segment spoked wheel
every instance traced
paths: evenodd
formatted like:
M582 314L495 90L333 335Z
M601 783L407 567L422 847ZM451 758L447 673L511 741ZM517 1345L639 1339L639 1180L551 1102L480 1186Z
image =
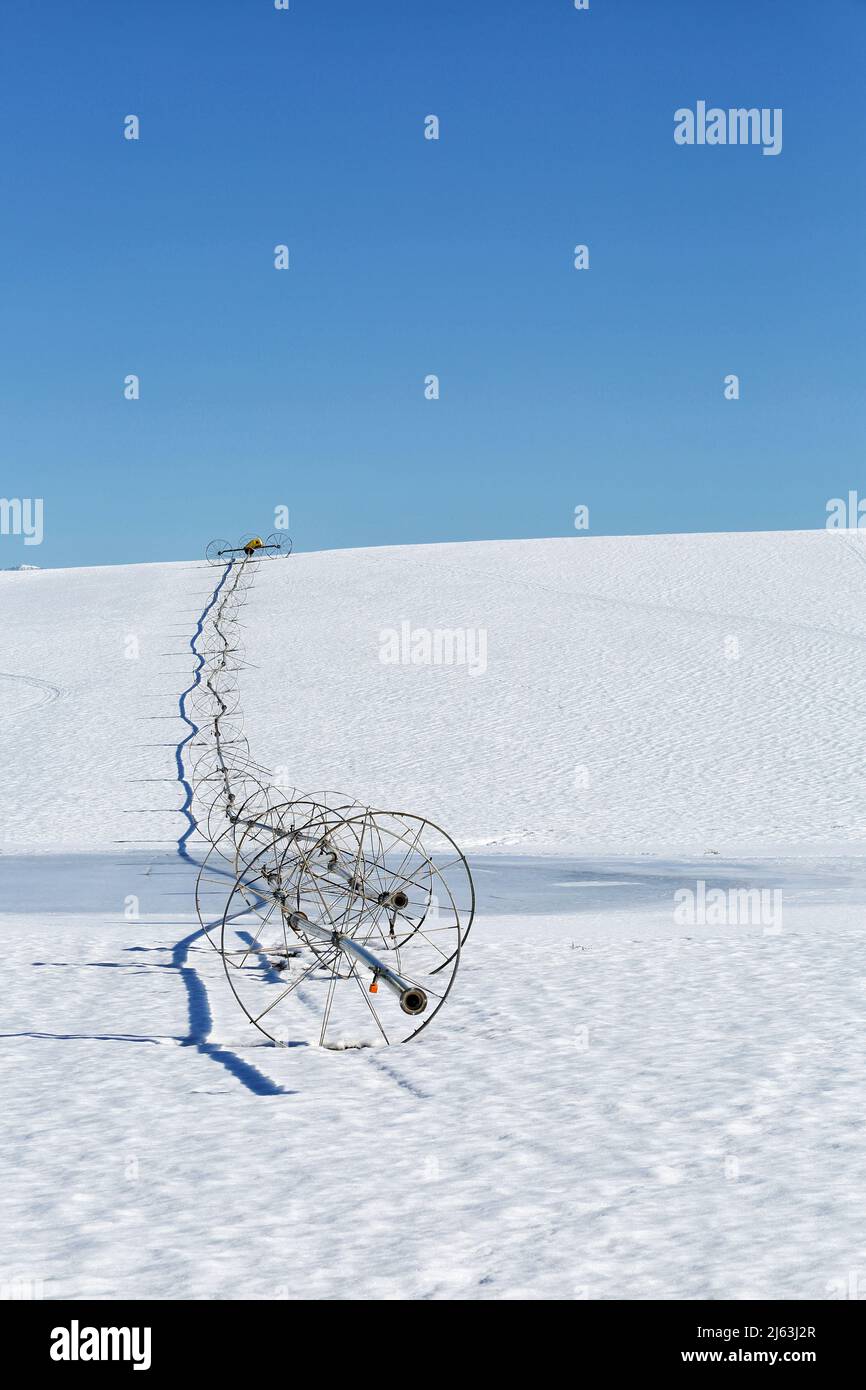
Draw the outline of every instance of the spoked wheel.
M224 539L214 539L207 545L205 554L207 562L212 565L225 565L231 557L228 553L231 549L231 543Z
M205 782L201 784L201 804L204 817L203 829L207 839L213 844L219 843L228 863L234 867L234 847L244 832L247 824L268 808L268 787L254 774L232 771L226 776L217 771ZM231 843L226 843L224 833L227 828L231 831Z
M210 845L197 877L195 893L196 909L200 925L214 950L220 951L220 932L227 890L237 877L236 863L239 843L251 836L257 824L267 823L271 816L270 806L273 790L269 785L249 776L231 781L232 795L236 798L228 808L219 788L217 796L205 821L206 835ZM248 903L253 912L259 911L259 900L252 894ZM248 794L245 800L240 799L240 787Z
M223 832L221 837L210 845L198 873L195 888L195 904L199 923L211 947L218 952L220 948L220 933L227 889L231 881L231 870L226 867L234 845L233 829L229 827Z
M406 813L385 813L367 809L345 817L323 811L310 821L305 845L297 839L264 847L237 878L225 905L220 936L228 981L247 1017L265 1035L280 1044L302 1038L330 1047L364 1046L405 1041L421 1032L438 1012L449 993L474 911L474 889L465 859L450 837L426 819Z
M268 557L273 558L285 558L291 554L293 545L291 537L286 532L277 532L269 534L265 541Z

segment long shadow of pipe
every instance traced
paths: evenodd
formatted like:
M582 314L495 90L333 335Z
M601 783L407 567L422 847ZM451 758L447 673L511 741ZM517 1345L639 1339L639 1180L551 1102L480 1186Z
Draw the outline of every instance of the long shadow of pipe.
M256 1095L292 1094L235 1054L208 1041L213 1022L205 984L189 961L189 952L192 944L205 935L204 928L198 928L177 943L172 952L172 965L180 974L187 992L189 1032L181 1041L182 1045L195 1047L198 1051L223 1065L232 1075ZM180 809L188 824L177 840L177 854L182 861L197 869L202 866L189 853L187 842L198 826L192 812L193 792L184 764L185 749L200 729L186 712L186 700L200 684L204 658L195 645L203 632L204 622L214 606L233 567L233 562L229 560L219 581L197 621L196 629L189 641L189 647L197 662L190 686L178 698L178 714L190 731L176 744L175 755L178 781L184 793L184 802Z

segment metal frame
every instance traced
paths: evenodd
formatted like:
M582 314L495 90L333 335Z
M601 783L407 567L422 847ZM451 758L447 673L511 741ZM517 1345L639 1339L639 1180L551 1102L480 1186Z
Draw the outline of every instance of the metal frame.
M377 810L339 793L288 792L273 785L267 770L253 761L243 730L238 674L244 665L240 618L259 565L291 553L291 541L271 535L258 547L218 540L207 546L206 560L221 571L195 647L201 661L191 702L197 722L195 767L192 777L195 822L209 846L196 882L196 908L210 944L220 952L228 982L246 1016L263 1035L276 1042L293 1042L315 1014L314 1040L331 1047L407 1041L428 1026L449 995L475 911L474 885L466 859L449 835L428 820L412 813ZM362 1036L364 1019L375 1027L372 1039ZM212 900L224 903L219 917L211 915Z

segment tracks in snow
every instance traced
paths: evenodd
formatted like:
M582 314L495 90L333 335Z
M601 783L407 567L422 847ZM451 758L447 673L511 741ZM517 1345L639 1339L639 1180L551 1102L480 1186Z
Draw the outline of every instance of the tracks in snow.
M0 672L0 719L13 719L23 712L48 705L63 697L68 693L65 688L32 676L6 672ZM24 685L23 700L21 691L15 688Z

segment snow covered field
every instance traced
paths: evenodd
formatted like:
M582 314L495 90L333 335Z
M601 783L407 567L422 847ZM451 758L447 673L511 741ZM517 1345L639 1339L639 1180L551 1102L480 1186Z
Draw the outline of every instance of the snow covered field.
M408 1047L341 1052L266 1046L240 1013L193 914L194 870L180 860L179 695L191 678L190 638L216 576L196 563L0 574L3 807L0 907L5 962L0 1055L2 1291L55 1297L820 1298L866 1294L863 1014L866 1003L866 797L860 731L866 691L866 548L851 534L820 532L481 543L306 554L262 566L247 609L243 707L252 751L294 785L342 789L372 804L420 811L442 824L470 855L480 907L451 999L427 1032ZM465 634L464 664L401 663L442 629Z

